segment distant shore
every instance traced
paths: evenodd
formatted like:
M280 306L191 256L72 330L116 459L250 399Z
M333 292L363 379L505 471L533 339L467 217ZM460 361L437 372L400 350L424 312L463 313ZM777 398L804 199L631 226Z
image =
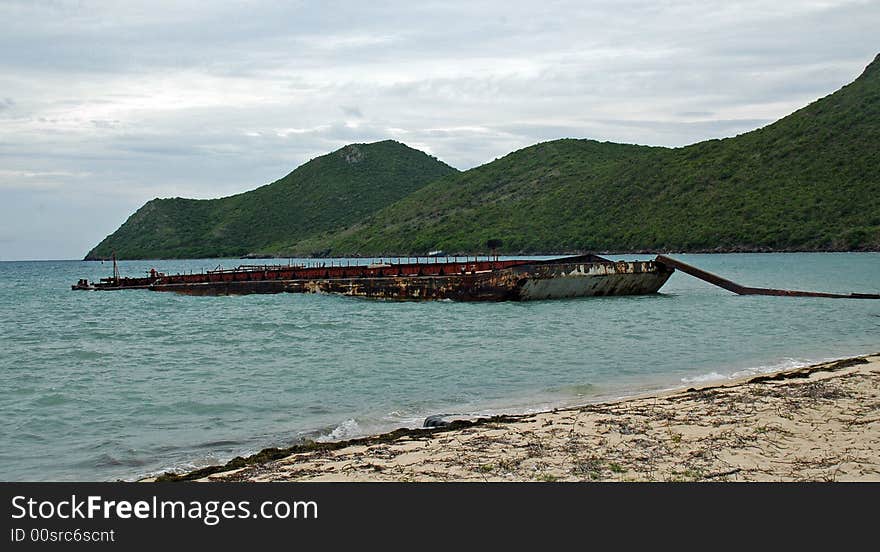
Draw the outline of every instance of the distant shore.
M851 249L839 248L778 248L741 246L719 247L710 248L698 248L685 250L669 249L602 250L575 250L551 252L498 252L502 256L565 256L586 254L609 255L705 254L748 253L869 253L880 252L879 247L867 247ZM147 258L119 256L117 260L124 261L196 260L203 259L238 259L242 260L265 259L287 259L291 258L308 259L352 258L399 258L428 257L424 251L419 253L398 253L350 254L339 253L327 254L293 254L255 253L236 256L165 257L151 257ZM489 252L481 251L476 253L472 251L464 252L445 252L441 257L488 256ZM88 255L82 261L112 261L112 257L94 256Z
M876 481L880 481L880 353L727 382L600 404L561 409L541 413L455 421L438 429L401 429L390 433L342 442L302 444L286 449L267 449L251 457L181 475L157 478L208 481Z

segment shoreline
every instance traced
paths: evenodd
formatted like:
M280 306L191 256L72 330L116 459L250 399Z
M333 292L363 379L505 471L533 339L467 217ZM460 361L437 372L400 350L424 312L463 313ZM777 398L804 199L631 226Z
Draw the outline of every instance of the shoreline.
M880 253L880 247L867 246L863 248L849 249L828 247L814 249L802 248L733 247L698 248L685 250L667 249L600 250L575 250L552 252L519 252L497 253L501 256L514 257L534 256L539 257L549 257L579 255L591 253L598 255L644 255L711 254L762 253L777 253ZM117 261L169 261L226 259L231 260L282 259L296 258L301 259L330 259L347 258L356 259L429 257L425 253L348 254L317 255L271 254L247 254L239 256L177 257L136 258L118 257ZM448 252L445 256L488 256L490 253L459 252ZM80 259L67 259L74 261L112 261L112 257L91 257L87 256Z
M643 394L612 401L567 407L534 413L454 420L443 428L402 428L382 434L342 441L304 443L285 448L268 448L246 458L237 457L223 466L211 466L186 473L144 478L139 481L705 481L769 481L880 480L880 352L773 372Z

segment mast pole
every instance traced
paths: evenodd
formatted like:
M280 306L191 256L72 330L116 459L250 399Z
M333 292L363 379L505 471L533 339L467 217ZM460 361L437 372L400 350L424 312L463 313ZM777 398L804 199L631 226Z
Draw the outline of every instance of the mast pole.
M117 257L115 249L112 254L113 266L113 273L114 283L118 284L120 277L120 275L117 261Z

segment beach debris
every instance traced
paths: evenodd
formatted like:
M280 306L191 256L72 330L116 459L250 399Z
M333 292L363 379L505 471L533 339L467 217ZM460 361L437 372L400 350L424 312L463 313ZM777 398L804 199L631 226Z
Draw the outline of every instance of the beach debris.
M438 414L429 416L424 420L423 427L428 428L439 427L443 427L447 426L451 423L443 418L446 415Z

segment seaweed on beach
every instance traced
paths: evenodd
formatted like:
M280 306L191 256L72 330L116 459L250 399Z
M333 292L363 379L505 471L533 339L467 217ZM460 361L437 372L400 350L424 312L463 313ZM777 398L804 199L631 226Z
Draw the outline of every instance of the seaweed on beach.
M521 420L524 416L499 415L488 418L479 418L475 420L455 420L444 426L435 428L401 428L384 434L342 441L320 442L309 440L284 448L273 447L264 449L252 455L245 457L238 456L223 465L209 466L185 473L167 472L154 478L156 482L183 481L194 481L214 474L263 464L282 459L295 454L333 451L350 446L361 445L373 445L392 442L403 438L420 439L430 439L440 433L492 423L497 424L510 423Z
M870 362L861 359L849 359L762 377L756 386L751 380L658 397L557 409L543 417L533 414L455 421L442 428L399 429L382 435L335 442L303 442L288 448L270 448L252 456L185 474L165 474L159 481L195 480L224 471L218 481L297 480L332 474L347 477L396 481L451 480L595 481L600 480L703 481L787 479L800 480L836 480L876 473L876 451L867 444L852 445L858 434L876 431L880 401L876 391L880 371L867 369L829 373ZM853 436L844 438L846 448L836 452L804 448L804 444L831 437L830 431ZM426 454L424 462L395 462L394 457L423 448ZM279 462L272 462L299 453L308 453ZM831 421L836 425L827 428L820 424ZM354 445L357 449L333 452Z
M786 390L785 396L796 398L819 399L833 400L851 397L851 393L845 391L834 385L830 385L823 381L819 381L798 386L794 386Z
M790 379L803 379L808 378L813 372L820 371L830 372L862 364L868 364L869 361L861 357L857 357L838 361L825 365L813 366L793 371L785 371L770 375L760 376L748 380L748 383L762 383L774 381L782 381Z

